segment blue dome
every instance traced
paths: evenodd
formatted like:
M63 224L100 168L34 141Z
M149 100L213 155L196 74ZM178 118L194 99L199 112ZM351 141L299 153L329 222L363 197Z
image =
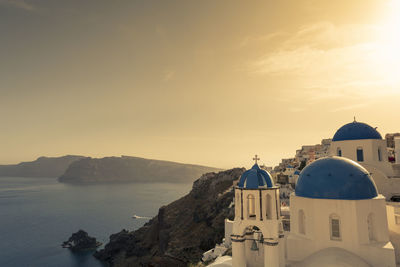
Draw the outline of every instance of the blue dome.
M252 168L244 172L241 177L238 184L238 187L242 188L251 189L256 189L260 187L273 187L272 179L270 175L267 171L260 169L258 165L256 163Z
M339 129L338 129L333 138L332 141L354 140L365 139L382 139L382 137L380 133L374 128L364 123L354 121L343 126Z
M321 199L334 199L353 200L370 199L376 197L378 194L375 184L368 171L363 167L357 163L349 159L341 157L326 157L313 162L301 171L295 191L296 196Z

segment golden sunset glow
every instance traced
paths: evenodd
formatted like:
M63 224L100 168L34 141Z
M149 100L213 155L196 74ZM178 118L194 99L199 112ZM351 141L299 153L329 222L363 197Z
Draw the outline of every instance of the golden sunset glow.
M301 145L319 143L322 138L331 138L336 128L356 118L378 128L382 134L399 131L397 112L400 99L400 1L363 0L315 1L182 1L102 1L0 0L0 56L0 111L3 118L0 134L2 141L0 163L13 163L46 155L80 154L98 157L121 154L194 163L226 168L248 164L248 159L257 152L261 157L261 163L272 165L294 153Z
M400 1L393 0L387 4L387 13L386 17L380 25L379 23L377 29L379 36L373 51L376 51L376 55L370 60L375 64L374 68L380 72L384 81L386 81L389 86L393 86L391 93L395 93L398 92L400 81L400 32Z

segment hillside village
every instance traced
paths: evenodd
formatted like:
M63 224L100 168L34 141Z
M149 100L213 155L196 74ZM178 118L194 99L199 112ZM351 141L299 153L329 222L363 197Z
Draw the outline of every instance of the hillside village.
M384 140L377 130L369 125L355 121L339 128L332 139L323 139L320 144L303 146L296 153L294 158L285 159L275 168L258 166L256 154L254 166L243 173L236 185L232 186L234 190L235 220L225 219L225 237L222 243L203 255L203 262L211 262L216 259L210 266L218 267L235 266L281 266L400 266L400 142L400 133L386 134ZM221 256L232 250L231 256Z

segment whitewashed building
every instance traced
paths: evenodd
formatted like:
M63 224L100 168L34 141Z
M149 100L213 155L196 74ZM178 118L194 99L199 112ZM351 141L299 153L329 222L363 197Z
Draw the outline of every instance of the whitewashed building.
M223 263L237 267L268 266L319 266L373 266L393 267L400 264L400 202L391 202L400 198L400 139L394 139L395 163L389 162L386 141L376 129L364 123L354 121L339 128L330 143L324 147L329 148L329 156L314 161L304 168L298 177L295 191L290 197L290 232L283 232L282 225L279 190L273 183L269 172L260 172L257 164L243 174L235 190L235 220L227 223L232 227L232 260ZM276 211L276 216L269 217L271 210Z
M386 141L376 129L364 123L354 121L343 126L337 130L332 140L330 148L330 155L333 155L348 158L357 162L367 169L373 176L380 193L384 195L388 199L395 195L400 195L400 177L396 170L397 164L393 164L389 162Z
M384 196L380 195L368 171L356 162L342 157L326 157L310 164L301 172L295 192L291 197L290 215L290 233L287 239L287 258L291 266L396 266L394 249L389 239L388 225L386 211L386 204Z
M279 190L273 183L268 172L259 169L257 164L243 174L235 190L235 217L233 222L226 221L229 228L233 225L231 232L232 250L232 261L228 260L212 266L224 266L231 265L235 267L272 266L375 266L396 267L395 251L389 238L389 233L385 197L379 194L371 176L367 170L359 164L349 159L334 156L322 158L311 163L301 172L295 192L291 195L290 218L290 230L285 238L282 225Z
M275 186L269 173L264 170L260 169L257 163L250 169L246 171L241 177L235 191L235 215L231 237L232 247L232 265L236 267L256 267L269 266L284 267L285 263L284 248L285 248L283 230L280 211L279 188Z
M400 150L400 140L396 138L393 139L396 162L391 164L388 159L387 140L383 139L380 133L374 128L364 123L354 121L345 125L338 129L333 138L331 144L330 155L335 155L348 158L358 162L370 172L379 191L386 199L387 217L389 228L390 239L396 251L396 260L399 265L400 263L400 212L399 203L390 201L396 197L400 200L400 153L395 153Z

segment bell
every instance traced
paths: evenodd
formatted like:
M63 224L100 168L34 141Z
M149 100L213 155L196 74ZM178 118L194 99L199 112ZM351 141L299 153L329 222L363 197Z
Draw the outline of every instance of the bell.
M258 251L259 250L257 244L255 240L254 239L251 247L251 250L256 251Z

